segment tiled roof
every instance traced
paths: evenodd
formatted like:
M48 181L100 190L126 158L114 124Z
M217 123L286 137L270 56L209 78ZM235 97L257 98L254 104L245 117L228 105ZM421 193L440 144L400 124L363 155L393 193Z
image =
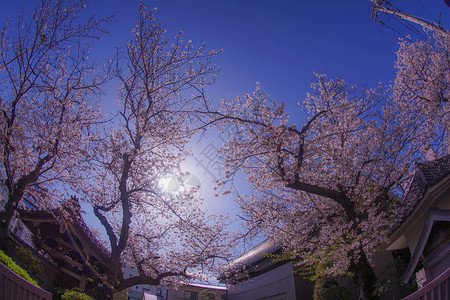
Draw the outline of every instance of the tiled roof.
M22 209L18 209L19 215L24 215L39 217L43 217L57 220L61 227L67 230L66 226L66 222L69 222L76 226L80 231L84 233L95 248L108 257L111 255L110 251L99 240L92 232L86 224L83 219L79 205L74 205L72 208L68 205L63 205L61 209L56 208L52 209L32 209L25 207Z
M408 191L401 204L401 206L395 218L393 227L390 232L394 232L410 214L422 198L428 188L436 184L450 174L450 154L441 158L431 161L424 161L416 164L415 172Z
M271 240L267 239L250 250L240 256L229 263L227 271L220 275L221 279L231 276L228 273L238 272L242 270L246 269L253 265L255 265L266 259L266 255L276 253L281 250L282 247L280 245L276 244Z
M419 162L417 166L424 176L427 186L431 186L437 183L441 180L446 176L450 174L450 154L439 159L431 161Z

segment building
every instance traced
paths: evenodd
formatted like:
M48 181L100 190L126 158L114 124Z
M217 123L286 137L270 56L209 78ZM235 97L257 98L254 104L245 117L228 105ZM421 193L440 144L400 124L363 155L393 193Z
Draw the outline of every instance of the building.
M407 195L403 200L393 225L386 250L394 254L406 256L407 262L407 268L401 276L404 283L414 280L417 284L418 289L425 291L430 283L441 287L434 291L435 299L450 299L449 289L450 285L450 165L450 155L441 158L416 164L416 168Z
M32 247L34 246L32 240L32 234L30 230L26 227L22 221L18 216L17 212L14 212L14 214L9 225L9 230L13 238L18 239L23 242ZM19 208L24 209L36 209L39 204L37 200L29 194L25 194L22 200L19 204ZM0 184L0 212L4 207L8 199L8 192L6 186Z
M163 297L150 292L144 292L142 297L141 300L164 300L164 298ZM130 296L129 299L131 299Z
M84 222L79 210L67 207L63 210L56 209L46 210L41 210L19 209L18 212L22 221L29 229L33 235L33 242L36 250L40 255L46 265L46 275L52 282L52 286L58 286L65 289L79 288L82 292L99 284L103 284L109 264L111 265L109 250L105 248L87 226Z
M293 262L284 260L275 260L270 256L280 254L282 249L279 245L274 244L271 240L267 240L250 250L231 262L227 271L220 276L220 281L229 285L227 299L233 300L260 299L282 300L297 299L312 299L313 294L313 282L303 279L294 273Z
M178 287L169 287L165 285L161 286L152 286L144 285L140 288L142 288L141 298L138 300L195 300L206 299L210 300L221 299L225 295L227 291L226 287L220 286L205 285L195 284L186 284ZM129 295L129 299L135 299L137 293L130 291Z
M185 284L178 287L169 287L165 300L187 300L218 299L223 299L227 292L227 288L223 286L206 285L198 284Z
M167 290L167 286L164 285L160 286L156 286L145 284L140 284L129 288L128 294L129 300L153 299L162 300L166 300ZM137 270L133 265L124 264L122 268L122 273L123 271L124 278L128 278L139 275ZM149 297L154 296L156 297Z
M179 300L186 299L193 300L202 299L203 294L216 297L218 300L223 295L225 295L227 291L226 287L221 286L194 284L186 284L176 287L164 285L156 286L145 284L141 284L129 288L128 296L130 300ZM138 275L138 273L135 267L130 265L124 265L122 269L123 270L124 278L129 278Z

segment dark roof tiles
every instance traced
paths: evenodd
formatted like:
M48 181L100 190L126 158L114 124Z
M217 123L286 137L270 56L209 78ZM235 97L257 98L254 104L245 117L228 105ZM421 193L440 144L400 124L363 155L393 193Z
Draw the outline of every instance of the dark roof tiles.
M424 161L416 164L414 175L407 193L402 202L393 222L393 226L390 231L392 234L410 214L417 205L424 195L427 189L428 188L436 184L450 174L450 154L441 158L431 161Z

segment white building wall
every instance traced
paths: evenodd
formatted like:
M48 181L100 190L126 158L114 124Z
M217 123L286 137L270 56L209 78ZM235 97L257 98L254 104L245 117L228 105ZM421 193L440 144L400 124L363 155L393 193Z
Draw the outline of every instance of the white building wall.
M296 300L293 266L291 262L288 263L261 275L239 283L230 287L228 291L228 300L268 299L273 300Z
M9 226L9 230L12 232L19 238L27 244L31 246L32 247L34 247L32 240L32 234L28 228L24 225L22 221L17 218L17 214L15 211L14 214L12 218ZM6 204L8 197L8 193L6 188L4 185L0 185L0 210L1 212Z

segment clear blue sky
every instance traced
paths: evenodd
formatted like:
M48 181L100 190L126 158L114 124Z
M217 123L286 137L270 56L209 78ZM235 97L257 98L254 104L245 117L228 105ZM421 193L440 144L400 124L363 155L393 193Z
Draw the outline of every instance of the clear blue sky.
M144 2L148 8L157 7L157 17L168 31L168 36L173 36L180 30L184 31L186 40L191 39L196 46L206 42L208 49L224 49L214 62L222 67L223 74L217 78L217 83L206 90L213 101L233 98L239 95L253 92L257 81L261 83L262 88L273 100L286 102L288 110L295 116L296 104L304 99L314 78L313 71L326 73L332 77L340 77L354 84L366 84L370 87L376 86L379 81L387 82L394 79L395 73L394 65L399 38L404 34L412 34L414 39L418 36L393 19L385 16L379 18L400 33L371 20L371 2L367 0L347 0L343 1L327 0L271 0L159 0ZM109 28L112 34L94 45L93 56L100 64L114 53L115 46L124 49L126 40L132 38L131 31L137 20L139 2L130 0L91 0L87 9L99 16L116 15ZM391 0L393 5L403 10L435 22L440 18L444 28L450 29L450 9L443 0ZM230 211L235 214L237 210L231 199L211 198L211 175L205 173L194 159L190 166L202 183L203 195L216 212ZM4 24L7 16L15 17L20 7L28 9L37 5L38 1L22 0L0 0L0 24ZM114 90L108 90L103 100L105 107L114 106ZM203 140L196 151L205 150L211 141ZM213 140L211 146L220 147L218 140Z
M374 85L381 81L388 81L394 78L395 71L393 66L400 34L370 19L372 2L368 0L348 0L344 1L322 0L269 1L219 0L167 0L163 1L144 1L148 7L158 7L157 16L171 35L183 29L186 38L200 45L204 41L211 49L224 49L223 53L215 61L222 67L223 75L219 77L216 86L209 88L209 94L213 99L232 98L247 92L252 92L257 81L261 82L263 90L271 95L274 100L295 103L303 99L314 77L313 71L324 72L332 76L339 76L353 83ZM104 41L111 47L124 46L123 41L128 37L137 15L137 1L111 0L107 1L93 0L90 7L101 15L117 12L117 16L111 25L111 36ZM404 10L421 16L428 19L437 21L441 12L442 24L450 25L450 8L441 0L392 0L392 4ZM389 25L404 33L410 33L400 24L391 19ZM389 20L384 16L383 21Z
M353 83L374 85L380 81L388 81L394 79L395 71L393 67L399 34L383 25L371 20L371 2L367 0L347 0L343 1L327 0L257 0L148 0L143 2L150 8L158 7L157 17L168 30L168 35L174 35L180 30L184 30L186 38L199 45L205 42L210 49L221 49L225 51L216 58L216 63L222 67L223 74L218 79L216 85L208 89L210 95L213 99L232 98L244 93L252 92L257 81L261 82L263 90L271 95L274 100L295 103L303 99L314 77L313 72L324 72L333 77L339 76ZM125 41L131 37L131 30L137 21L139 0L92 0L88 5L87 10L99 16L116 15L110 26L111 35L96 44L94 48L93 57L99 62L113 55L115 46L125 48ZM393 5L403 10L437 22L440 14L443 26L450 29L450 9L443 0L391 0ZM37 5L38 0L0 0L0 24L4 24L7 16L15 17L20 7L28 10ZM387 24L404 33L410 33L400 24L392 19ZM387 17L382 17L382 21L388 21Z

